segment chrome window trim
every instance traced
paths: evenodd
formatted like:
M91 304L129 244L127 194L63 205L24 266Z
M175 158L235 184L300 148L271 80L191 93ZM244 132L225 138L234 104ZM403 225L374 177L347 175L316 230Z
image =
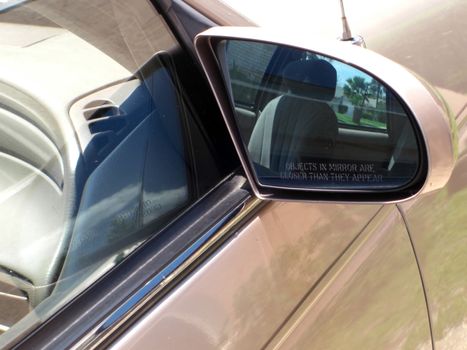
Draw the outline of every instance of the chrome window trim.
M224 242L231 232L244 222L252 214L262 207L265 202L255 197L251 197L234 209L229 212L200 237L196 240L184 251L134 293L122 304L107 317L95 327L84 337L71 348L74 349L94 349L101 346L112 338L119 335L118 333L121 327L126 325L132 320L140 314L144 313L146 306L153 306L155 301L160 297L164 296L168 289L173 288L178 280L185 277L200 263L210 250L214 249Z

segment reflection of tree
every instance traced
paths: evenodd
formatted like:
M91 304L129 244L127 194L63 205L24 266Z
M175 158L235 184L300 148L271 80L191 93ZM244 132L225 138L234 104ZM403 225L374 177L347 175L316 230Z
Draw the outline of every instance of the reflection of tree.
M378 106L379 100L382 96L381 94L383 89L382 86L375 80L373 78L370 84L370 91L371 95L375 97L376 101L376 106Z
M367 95L370 83L367 83L363 77L355 76L355 77L347 79L346 83L344 87L344 93L355 106L362 106L368 100Z
M353 117L353 122L360 125L360 120L362 116L362 108L368 100L369 89L370 85L363 77L357 76L352 77L354 78L348 78L344 87L344 93L346 97L350 100L355 107Z
M379 116L374 113L367 112L366 115L363 111L365 104L369 102L370 98L374 100L376 109L385 109L385 89L377 80L373 79L370 81L365 80L365 78L359 76L355 76L352 78L348 78L344 87L344 94L351 102L354 106L353 123L360 124L360 119L365 118L373 120L380 120Z

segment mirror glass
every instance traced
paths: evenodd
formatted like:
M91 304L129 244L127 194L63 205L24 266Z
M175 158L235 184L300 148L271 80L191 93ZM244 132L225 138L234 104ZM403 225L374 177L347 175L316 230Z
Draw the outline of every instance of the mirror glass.
M223 40L218 48L224 76L235 110L236 124L258 181L261 185L288 188L331 189L377 189L386 190L404 187L414 179L420 166L420 153L411 117L393 92L374 76L338 60L301 49L257 42L236 40Z

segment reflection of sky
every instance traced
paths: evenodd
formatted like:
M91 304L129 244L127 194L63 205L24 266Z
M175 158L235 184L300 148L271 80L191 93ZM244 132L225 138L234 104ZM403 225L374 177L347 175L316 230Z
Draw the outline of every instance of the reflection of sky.
M12 7L16 6L22 3L28 1L26 0L0 0L0 12L5 11Z
M337 76L337 87L342 87L346 85L347 80L357 76L363 78L368 83L372 81L372 77L368 75L353 67L335 60L330 61L330 62L336 70Z
M369 82L372 80L371 77L364 73L363 73L356 69L348 66L334 64L334 68L336 68L337 74L337 86L339 86L343 87L346 83L347 79L351 79L356 76L361 77L367 82Z
M337 86L339 86L343 87L346 83L347 80L357 76L361 77L365 79L365 81L369 82L373 79L372 78L366 74L350 66L336 62L334 60L333 65L336 70L337 74Z

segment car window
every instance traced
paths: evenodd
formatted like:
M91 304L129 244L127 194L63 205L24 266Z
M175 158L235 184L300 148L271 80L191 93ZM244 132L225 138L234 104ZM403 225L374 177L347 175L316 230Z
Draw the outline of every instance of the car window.
M40 315L48 315L82 291L126 257L140 245L174 220L222 179L226 174L218 149L213 143L189 97L178 70L181 49L163 20L148 1L93 0L57 1L39 0L2 8L0 12L0 218L2 244L0 248L0 331L6 335L13 329L21 331L22 319L40 309Z

